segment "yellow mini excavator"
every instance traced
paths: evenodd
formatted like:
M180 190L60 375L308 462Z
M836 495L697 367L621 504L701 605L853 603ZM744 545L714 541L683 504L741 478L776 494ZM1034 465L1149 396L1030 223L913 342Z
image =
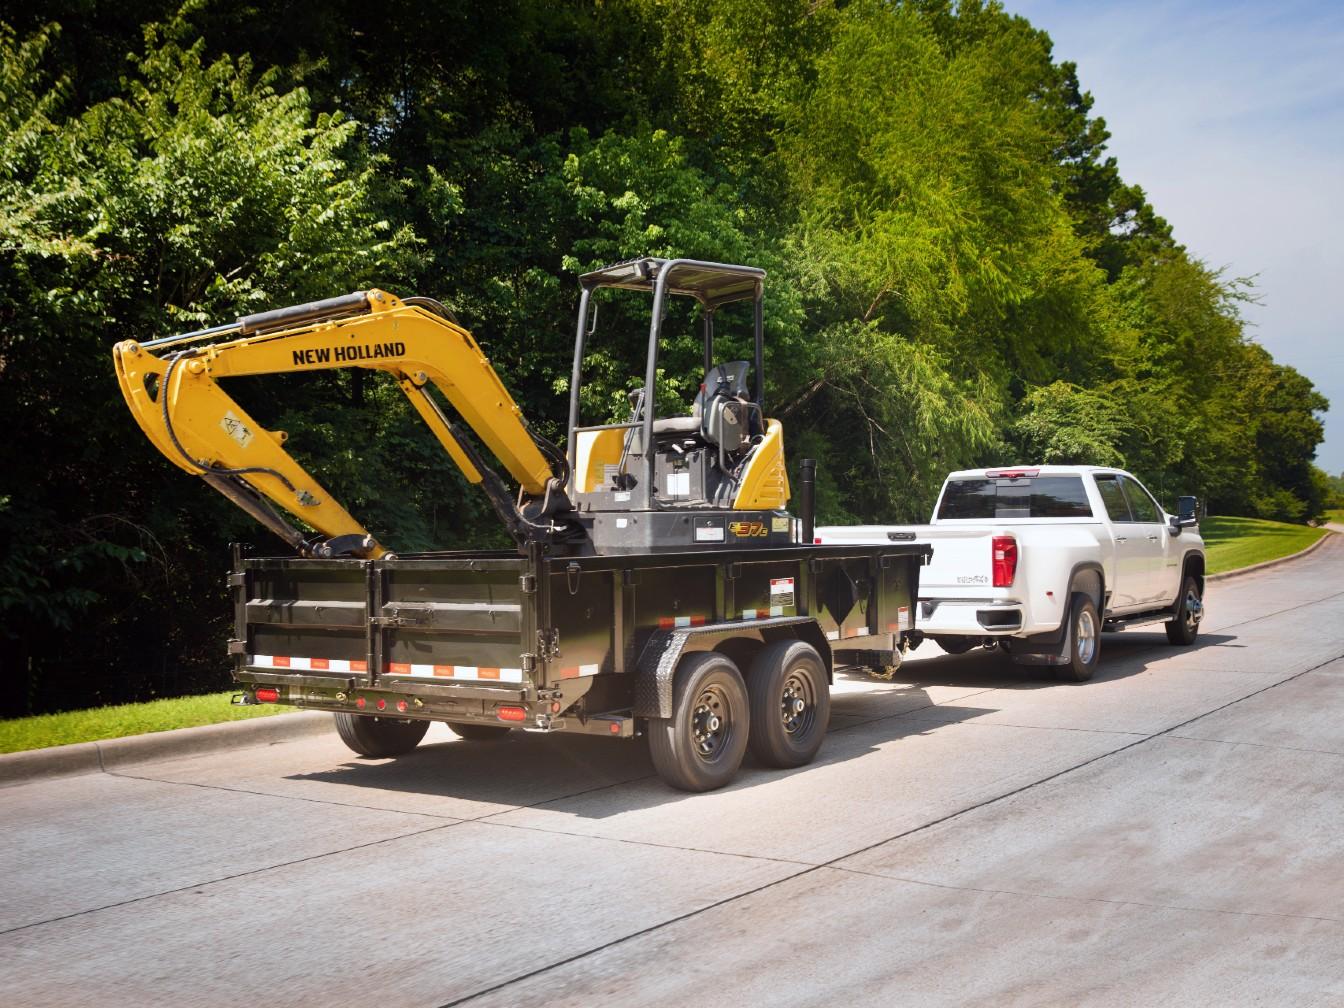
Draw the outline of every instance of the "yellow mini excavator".
M286 432L266 430L223 390L220 379L336 368L372 368L390 373L468 481L481 486L521 551L531 543L549 553L594 555L796 544L799 532L784 508L789 497L780 424L763 414L762 271L756 268L678 259L641 258L581 276L581 296L571 384L567 452L534 432L474 339L439 302L423 297L400 298L376 289L247 316L233 323L143 343L124 341L113 348L116 370L127 404L146 435L173 464L203 479L285 540L300 556L378 558L387 550L285 451ZM632 392L632 415L622 423L582 425L579 408L585 348L596 332L594 293L603 288L639 291L653 298L643 389ZM657 417L652 397L667 296L692 297L701 307L705 378L689 416ZM747 299L754 304L754 361L715 361L715 314L724 305ZM458 424L463 422L519 486L516 496ZM285 513L317 533L304 532Z

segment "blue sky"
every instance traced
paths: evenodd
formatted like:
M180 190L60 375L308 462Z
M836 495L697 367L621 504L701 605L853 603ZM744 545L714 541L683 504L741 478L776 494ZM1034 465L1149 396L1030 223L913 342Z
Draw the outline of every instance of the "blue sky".
M1054 0L1005 0L1005 6L1052 36L1056 61L1075 61L1082 86L1095 97L1093 113L1104 118L1112 134L1109 149L1126 181L1141 185L1191 254L1230 276L1254 276L1261 305L1245 309L1251 335L1281 361L1305 373L1332 402L1317 463L1333 475L1344 472L1344 188L1344 0L1311 3L1089 2Z

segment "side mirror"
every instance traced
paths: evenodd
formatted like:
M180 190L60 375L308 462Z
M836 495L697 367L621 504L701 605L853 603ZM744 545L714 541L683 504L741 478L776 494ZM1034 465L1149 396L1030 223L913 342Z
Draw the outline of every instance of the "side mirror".
M1177 522L1181 528L1198 525L1199 504L1198 499L1193 496L1182 496L1177 498Z

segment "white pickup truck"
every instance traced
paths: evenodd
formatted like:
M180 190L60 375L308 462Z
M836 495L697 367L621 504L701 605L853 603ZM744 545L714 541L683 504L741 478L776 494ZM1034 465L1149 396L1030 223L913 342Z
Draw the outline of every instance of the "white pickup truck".
M1040 465L958 471L947 476L929 526L821 527L815 531L817 543L921 542L934 546L931 563L921 572L916 627L950 653L962 653L978 645L1001 647L1019 663L1055 666L1059 677L1081 681L1091 678L1100 652L1100 632L1141 624L1164 623L1169 642L1187 645L1194 642L1203 610L1205 560L1195 497L1179 497L1176 516L1167 513L1132 474L1108 467Z

